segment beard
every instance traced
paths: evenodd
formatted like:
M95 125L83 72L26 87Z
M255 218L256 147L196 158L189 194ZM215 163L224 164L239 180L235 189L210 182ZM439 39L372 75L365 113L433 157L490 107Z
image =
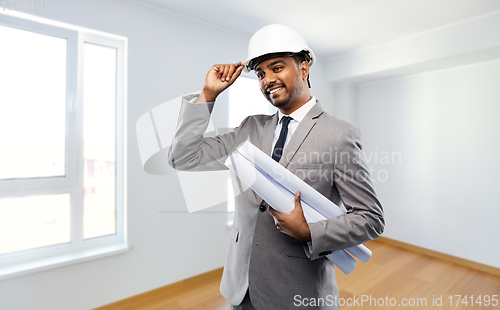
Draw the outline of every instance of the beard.
M282 108L287 108L291 107L297 103L298 98L300 98L304 88L302 81L299 75L295 83L294 88L290 90L285 83L282 83L271 86L274 87L283 87L280 91L279 98L278 96L275 100L272 95L266 93L265 98L275 107L279 109Z

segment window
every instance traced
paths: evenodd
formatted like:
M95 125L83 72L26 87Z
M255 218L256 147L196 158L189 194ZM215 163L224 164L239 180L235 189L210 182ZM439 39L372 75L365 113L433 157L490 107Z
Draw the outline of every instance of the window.
M243 119L250 115L265 114L269 115L274 113L278 110L270 103L269 103L260 90L259 81L255 78L240 76L229 89L229 110L228 114L229 122L229 126L233 128L239 126Z
M126 39L40 19L10 12L10 15L0 14L0 39L2 43L0 110L0 279L127 250L125 235L125 116L125 63Z

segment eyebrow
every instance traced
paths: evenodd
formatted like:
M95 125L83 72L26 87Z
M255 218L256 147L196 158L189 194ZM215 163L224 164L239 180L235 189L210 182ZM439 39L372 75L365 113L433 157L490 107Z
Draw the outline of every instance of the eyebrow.
M268 64L268 68L273 66L279 63L285 64L287 63L283 60L279 59L279 60L274 61ZM255 69L255 72L262 70L258 65Z

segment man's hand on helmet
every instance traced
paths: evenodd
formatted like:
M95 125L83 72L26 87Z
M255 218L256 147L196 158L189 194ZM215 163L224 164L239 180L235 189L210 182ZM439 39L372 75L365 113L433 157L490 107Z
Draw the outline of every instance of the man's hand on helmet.
M203 87L202 91L196 103L208 102L212 102L216 99L219 94L233 84L240 75L244 67L241 61L234 64L217 64L212 67L209 71L206 76L205 83Z

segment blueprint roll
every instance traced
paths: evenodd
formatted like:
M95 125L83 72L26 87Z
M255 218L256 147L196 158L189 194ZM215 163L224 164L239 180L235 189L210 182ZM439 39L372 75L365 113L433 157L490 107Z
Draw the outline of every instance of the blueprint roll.
M237 153L232 153L225 162L225 165L272 207L279 212L290 212L294 209L295 203L295 195L290 192L285 188L268 176L260 172L249 160ZM332 261L343 273L348 274L354 270L357 264L356 260L349 255L345 250L341 250L325 256ZM307 205L303 205L304 214L309 221L314 220L309 217L317 218L319 213Z
M248 141L246 141L236 148L238 152L253 163L260 170L293 194L300 190L301 194L301 200L311 207L317 212L322 215L322 220L334 218L338 216L347 214L335 204L288 170L252 144ZM370 258L372 253L368 248L363 245L357 245L346 250L362 262L367 262Z

